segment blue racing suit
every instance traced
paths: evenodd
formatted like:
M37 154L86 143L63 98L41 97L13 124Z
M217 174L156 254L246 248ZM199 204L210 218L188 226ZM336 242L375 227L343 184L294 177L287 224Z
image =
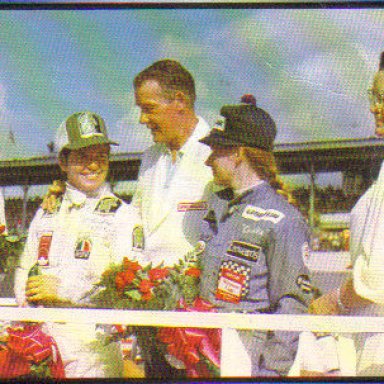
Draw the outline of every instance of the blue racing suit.
M297 209L291 205L265 181L234 198L228 189L212 195L207 213L202 221L201 241L205 243L205 249L201 256L202 269L201 284L201 296L215 305L220 312L230 312L282 314L302 314L307 312L307 307L313 296L314 292L304 260L308 257L309 231L305 221ZM298 342L298 333L285 331L239 331L239 335L250 358L252 376L269 376L286 375L294 361Z

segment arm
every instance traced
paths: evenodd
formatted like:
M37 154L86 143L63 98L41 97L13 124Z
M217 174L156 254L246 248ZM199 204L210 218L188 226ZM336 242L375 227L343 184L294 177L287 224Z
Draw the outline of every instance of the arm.
M351 213L351 218L350 227L351 231L350 244L350 250L353 267L353 277L346 280L339 289L329 292L313 302L309 308L309 313L319 315L337 315L348 312L348 310L355 308L364 307L371 304L376 299L380 303L380 298L383 299L384 284L383 267L384 269L380 233L384 233L384 228L377 228L382 220L375 222L374 218L380 219L380 197L384 192L378 189L376 185L368 190L355 206ZM378 283L376 287L372 286L375 279Z
M303 256L307 250L309 236L306 224L302 221L298 219L293 219L288 221L275 232L274 248L272 244L271 251L268 256L269 271L270 277L269 292L271 304L271 313L278 314L301 314L306 313L308 304L313 298L314 290L310 282L308 271L303 262ZM267 376L286 375L293 363L297 351L299 334L298 332L279 331L269 331L261 356L260 367L258 374Z

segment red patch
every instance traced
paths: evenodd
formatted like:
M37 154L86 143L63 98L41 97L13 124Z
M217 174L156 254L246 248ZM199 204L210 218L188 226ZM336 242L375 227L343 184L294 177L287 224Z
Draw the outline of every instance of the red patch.
M51 245L52 239L52 233L53 232L43 233L39 240L38 255L38 264L41 266L48 266L49 264L49 253Z
M241 298L243 286L245 285L246 276L242 274L234 272L235 271L225 268L223 268L220 273L220 276L218 282L218 287L216 293L216 297L217 299L233 303L239 303Z
M195 202L182 202L178 203L177 210L179 212L184 212L198 210L206 210L208 209L208 205L206 201L197 201Z

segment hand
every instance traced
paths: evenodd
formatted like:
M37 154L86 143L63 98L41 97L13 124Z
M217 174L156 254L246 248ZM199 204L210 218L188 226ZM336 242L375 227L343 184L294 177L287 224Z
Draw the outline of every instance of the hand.
M39 275L37 276L33 276L28 279L26 286L26 295L28 303L40 304L50 306L60 304L68 300L58 297L58 289L60 285L60 280L57 276L49 275Z
M55 180L52 185L48 188L48 192L47 193L44 197L41 206L43 209L51 213L55 211L58 197L64 194L66 187L64 182L60 180Z
M308 311L310 314L321 315L336 315L340 314L337 298L337 291L335 290L328 293L313 301L309 306Z

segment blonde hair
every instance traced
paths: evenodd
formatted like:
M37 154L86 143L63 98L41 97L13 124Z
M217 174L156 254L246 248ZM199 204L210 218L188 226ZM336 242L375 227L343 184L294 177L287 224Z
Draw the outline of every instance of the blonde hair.
M243 153L247 162L257 174L261 179L267 181L275 190L279 194L286 198L290 204L297 206L297 202L296 201L291 194L289 190L283 182L278 176L278 170L273 152L267 151L257 148L243 147Z

